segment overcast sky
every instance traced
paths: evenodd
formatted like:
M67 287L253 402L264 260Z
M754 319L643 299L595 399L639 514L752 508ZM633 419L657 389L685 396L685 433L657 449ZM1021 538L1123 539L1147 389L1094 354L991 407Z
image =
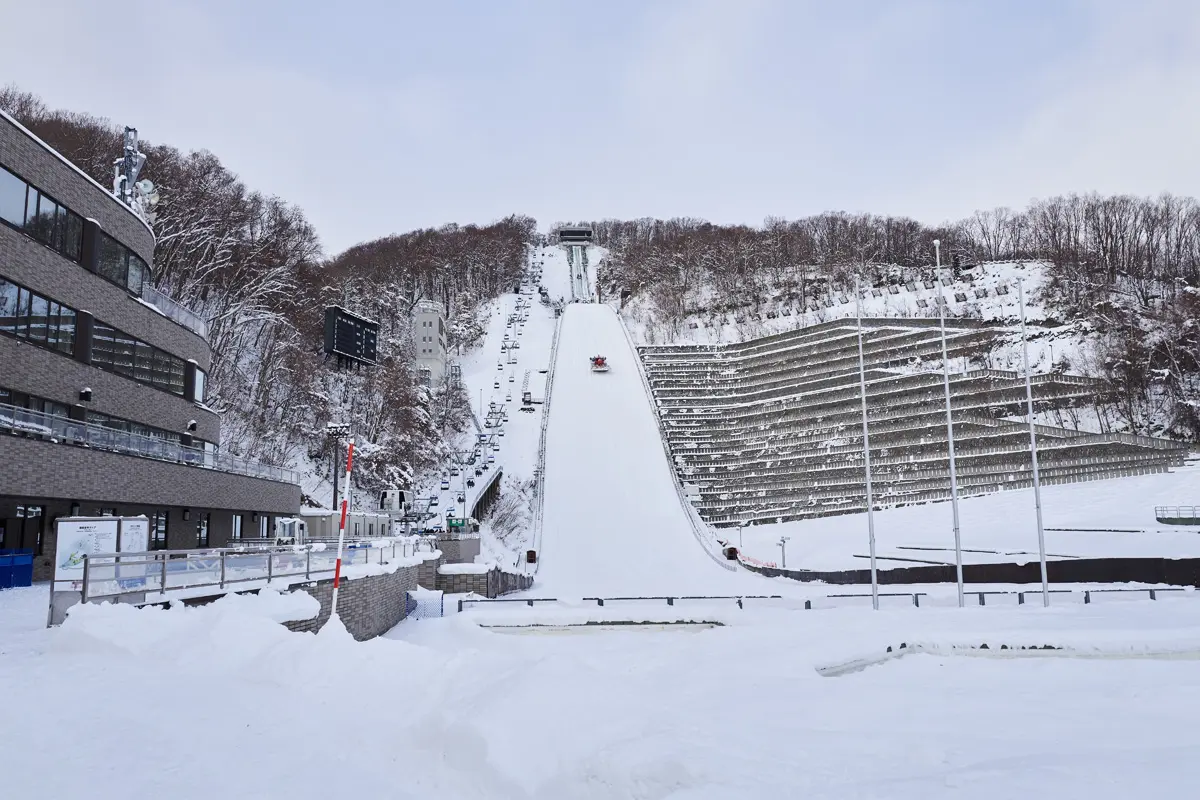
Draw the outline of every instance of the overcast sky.
M1072 191L1197 194L1200 174L1200 0L424 0L123 0L0 0L0 80L40 94L50 106L88 112L136 126L147 140L213 151L251 187L283 197L305 209L330 253L381 235L451 222L486 222L511 213L533 214L543 226L568 219L692 216L759 225L768 214L792 218L831 209L902 214L933 224L996 205L1023 206L1032 198Z

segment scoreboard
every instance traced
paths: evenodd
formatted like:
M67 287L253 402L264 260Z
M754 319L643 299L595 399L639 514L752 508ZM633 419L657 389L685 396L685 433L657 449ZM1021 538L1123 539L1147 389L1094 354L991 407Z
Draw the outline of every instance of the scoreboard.
M332 306L325 309L324 352L361 364L373 365L377 364L377 344L379 324L339 307Z

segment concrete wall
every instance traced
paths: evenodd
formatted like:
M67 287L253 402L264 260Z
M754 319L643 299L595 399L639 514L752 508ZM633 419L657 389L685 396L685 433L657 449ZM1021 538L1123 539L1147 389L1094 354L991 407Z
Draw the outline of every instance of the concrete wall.
M437 547L443 554L442 563L473 563L481 551L481 544L479 535L470 535L459 538L442 538L438 540Z
M406 617L406 593L417 588L419 566L402 566L391 574L363 577L343 580L339 589L338 611L339 617L356 640L361 641L384 634ZM314 619L284 623L290 630L301 632L317 632L330 617L332 598L332 578L296 588L316 598L321 604L320 614Z
M497 567L486 572L466 574L457 573L443 574L439 569L438 578L438 589L448 593L473 593L490 598L494 598L507 593L528 589L533 583L533 576L503 571Z

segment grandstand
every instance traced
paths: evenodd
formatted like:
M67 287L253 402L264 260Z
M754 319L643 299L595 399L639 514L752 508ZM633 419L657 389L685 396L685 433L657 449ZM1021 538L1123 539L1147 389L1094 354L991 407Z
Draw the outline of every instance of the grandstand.
M736 344L645 346L638 348L656 404L660 425L680 479L699 486L698 511L714 526L787 521L866 510L856 323L850 318ZM949 499L950 491L939 324L936 319L863 319L865 363L874 497L877 508ZM1022 373L965 366L980 362L1004 332L975 320L946 321L949 363L963 365L950 378L959 494L969 496L1032 485L1027 423L1005 419L1025 413L1025 385ZM1041 482L1052 484L1164 471L1183 462L1187 446L1177 442L1118 433L1095 433L1038 425L1038 452ZM1082 376L1054 372L1032 376L1036 411L1104 402L1098 382Z

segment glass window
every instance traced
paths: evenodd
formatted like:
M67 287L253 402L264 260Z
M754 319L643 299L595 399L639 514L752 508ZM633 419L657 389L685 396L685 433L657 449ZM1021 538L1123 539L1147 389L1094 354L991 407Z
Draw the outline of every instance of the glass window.
M17 227L23 227L24 219L26 196L26 183L5 169L0 168L0 218Z
M184 396L184 391L185 363L180 359L169 356L171 368L169 384L163 387L175 395Z
M211 514L207 512L197 514L196 533L196 548L207 548L209 545L209 531Z
M44 244L55 246L55 225L57 214L57 204L50 197L40 193L38 211L32 222L31 235ZM30 227L27 220L27 231Z
M149 383L153 383L154 377L154 348L144 342L138 341L135 344L135 353L134 376L137 380Z
M232 519L231 540L238 540L242 539L243 516L240 514L233 514Z
M76 323L76 315L74 310L65 306L59 306L57 348L61 353L72 354L74 350Z
M0 333L15 335L16 329L19 288L15 285L0 278ZM0 170L0 176L5 174Z
M150 550L163 550L167 549L168 532L168 512L159 510L155 512L150 521Z
M114 339L113 362L113 370L119 374L130 377L134 375L135 352L137 340L117 330Z
M265 515L261 515L259 518L259 538L266 538L268 534L269 522L269 518Z
M59 349L58 343L59 329L59 319L61 306L56 302L52 301L48 301L49 309L47 320L47 345L52 349Z
M143 284L148 276L148 270L145 263L141 258L130 252L128 259L128 272L126 284L126 288L135 295L140 296L142 292Z
M92 362L95 366L106 369L111 369L113 363L114 339L117 333L112 327L95 320L93 328L92 355Z
M28 337L31 341L42 344L47 344L48 338L49 300L39 295L31 293L29 326Z
M100 251L98 272L103 278L125 287L127 278L127 261L128 251L118 242L106 234L100 234Z
M84 223L83 218L74 212L66 211L66 215L61 252L73 261L79 262L81 258Z
M164 386L168 385L171 371L170 356L166 353L160 350L154 349L153 354L154 362L152 383L157 386Z
M25 212L25 223L24 230L32 236L36 227L38 192L34 187L29 186L27 194Z
M19 290L15 332L18 337L25 339L28 335L31 298L31 293L26 289L20 286Z
M205 372L198 368L195 371L195 395L194 400L198 402L204 402L206 398L206 381L207 377Z

